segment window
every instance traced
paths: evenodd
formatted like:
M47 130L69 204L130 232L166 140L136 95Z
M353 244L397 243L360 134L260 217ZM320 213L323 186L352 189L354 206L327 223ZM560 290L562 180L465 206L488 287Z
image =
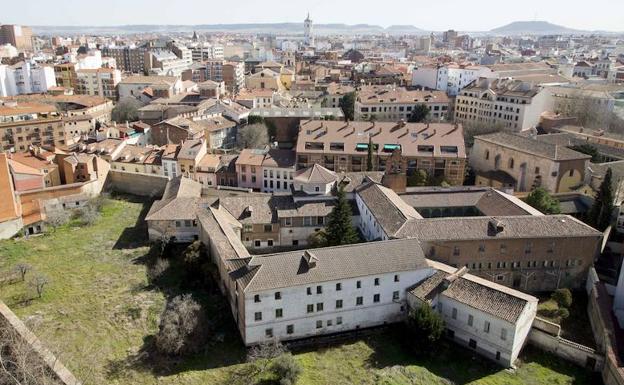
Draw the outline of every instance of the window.
M457 308L453 308L452 311L452 319L457 319Z
M265 329L265 334L266 338L272 338L273 336L273 329L271 328L267 328L269 329Z
M399 282L399 275L397 274L398 275L394 275L394 282Z
M395 301L399 300L399 291L394 291L393 294L393 298L392 296L393 301Z
M312 304L308 304L307 307L307 313L313 313L314 311L314 305Z
M363 298L364 297L360 296L356 298L356 306L364 305L363 304Z
M317 303L316 306L316 310L319 311L323 311L323 303Z
M275 317L278 318L282 318L283 316L283 309L280 308L275 310Z
M316 293L318 294L322 294L322 285L321 287L320 285L316 287Z
M255 295L254 298L254 302L257 303L261 302L260 297L259 295Z
M259 240L255 240L254 243L255 247L260 247L261 245L261 241Z
M361 281L358 280L356 283L356 288L359 289L361 288Z
M342 317L337 317L336 322L337 325L341 325L342 323Z
M468 318L468 324L469 326L473 326L473 323L474 319L472 315L469 315Z
M507 330L504 328L502 328L501 331L501 340L506 340L507 338Z
M375 278L374 280L374 284L375 286L379 286L380 282L379 278Z
M460 254L460 248L458 246L454 246L453 251L453 255L455 256L459 256Z
M312 295L312 289L311 287L307 287L307 295Z
M272 230L272 225L268 224L270 225L264 225L264 232L271 232Z
M341 300L336 300L336 309L341 309L343 306L343 300L339 299Z
M373 298L373 302L376 303L380 302L380 294L374 294Z
M490 154L489 150L486 150L485 153L485 160L489 160Z
M336 283L336 291L341 291L342 288L341 283Z
M483 331L486 333L489 333L490 329L490 323L489 321L485 321L484 323L484 327Z
M279 292L275 292L275 300L281 300L281 292L277 291Z
M262 319L262 312L255 312L254 317L255 321L261 321Z
M290 324L292 325L287 325L286 330L287 334L293 334L294 332L294 325Z
M316 328L319 329L323 327L323 325L322 320L318 320L317 322L316 320Z

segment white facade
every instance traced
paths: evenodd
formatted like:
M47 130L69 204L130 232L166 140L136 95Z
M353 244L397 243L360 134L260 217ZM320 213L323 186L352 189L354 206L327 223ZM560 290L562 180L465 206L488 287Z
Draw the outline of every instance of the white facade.
M56 86L56 81L53 68L48 66L38 66L29 62L21 62L13 66L0 65L0 96L13 96L22 94L39 93L46 93L49 88Z
M176 160L164 159L162 159L161 162L164 175L165 176L169 179L175 178L176 177L181 174L181 172L178 164Z
M294 164L291 168L269 167L263 166L263 179L262 192L272 193L274 192L279 193L290 192L293 184L293 179L295 171Z
M305 45L309 46L313 46L315 45L315 41L313 29L313 21L310 19L309 14L304 22L304 41Z
M456 96L462 89L481 77L492 77L492 71L486 67L454 67L452 66L448 68L448 87L447 92L449 96Z
M321 282L308 286L296 286L255 293L245 293L245 344L251 345L275 339L288 340L359 329L401 321L406 317L406 289L432 274L432 268L424 269L359 277L335 281ZM275 298L278 291L280 300ZM255 302L258 294L260 302ZM319 286L321 292L316 291Z
M418 86L433 90L447 91L448 83L448 68L445 66L422 66L424 67L414 68L412 72L412 86Z

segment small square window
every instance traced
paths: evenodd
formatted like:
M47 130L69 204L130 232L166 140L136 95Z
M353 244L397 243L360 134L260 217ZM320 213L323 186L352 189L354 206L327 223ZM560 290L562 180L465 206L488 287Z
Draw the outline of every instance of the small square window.
M336 283L336 291L341 291L342 288L341 283Z
M322 294L322 285L321 287L320 285L316 287L316 293L318 294Z
M255 312L254 317L255 321L261 321L262 319L262 312Z
M265 329L265 336L268 338L272 338L273 336L273 329L271 328L267 328L269 329Z
M336 322L337 325L341 325L342 323L342 317L337 317Z
M306 292L307 290L307 295L312 295L312 289L311 287L307 287Z
M379 286L380 282L379 278L375 278L374 281L374 286Z
M281 292L277 291L279 292L275 292L275 300L281 300Z
M323 303L317 303L316 306L316 310L319 311L323 311Z
M381 302L380 301L380 294L374 294L373 301L375 303Z
M343 302L340 298L340 300L336 300L336 309L341 309L343 306Z
M293 334L294 332L294 325L290 324L292 325L287 325L287 326L286 330L287 334Z
M256 294L254 297L254 302L257 303L261 302L260 297L261 296Z
M278 318L282 318L283 316L283 309L280 308L275 310L275 317Z
M360 296L356 298L356 306L364 305L363 304L363 297Z
M393 300L395 301L399 300L399 291L394 291L393 294Z
M312 304L308 304L307 307L307 313L313 313L314 311L314 305Z
M316 320L316 328L319 329L323 327L323 323L322 320L318 320L317 322Z
M361 288L361 281L358 280L356 283L356 288L359 289Z
M394 275L394 282L399 282L400 278L399 279L399 275Z

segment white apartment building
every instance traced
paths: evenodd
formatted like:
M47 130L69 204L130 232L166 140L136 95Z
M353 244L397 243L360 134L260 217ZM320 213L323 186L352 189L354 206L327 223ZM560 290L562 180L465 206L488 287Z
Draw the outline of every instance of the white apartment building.
M443 91L446 92L448 87L448 68L443 65L438 65L434 66L421 66L412 70L412 86L417 87L421 87L426 89Z
M510 79L493 79L481 78L461 91L456 100L455 111L455 120L459 123L471 123L493 125L498 125L516 131L521 131L536 127L540 120L541 114L545 111L551 111L553 107L553 100L549 92L543 88L535 86L531 83Z
M249 267L258 266L244 292L244 339L246 346L277 339L282 341L371 327L401 321L406 315L406 294L409 287L431 275L432 271L418 247L408 247L404 240L372 244L366 244L283 253L262 257L252 257ZM303 265L304 272L298 274Z
M47 66L41 66L27 61L23 61L11 66L0 64L0 96L4 97L9 96L13 96L22 94L39 93L46 93L49 88L56 86L56 81L53 67Z
M536 315L538 300L534 297L467 273L467 268L459 269L429 260L429 265L435 269L435 273L411 289L407 295L410 308L415 309L427 303L441 314L445 322L447 338L476 351L482 355L506 367L511 367L518 356L531 329L533 321Z
M117 86L121 79L121 71L113 68L99 68L97 69L84 69L76 71L76 85L75 90L76 94L80 94L96 96L100 96L115 100L118 98Z
M488 67L475 66L453 65L448 65L448 83L447 94L450 96L457 96L461 90L473 82L482 77L492 77L492 72Z
M293 180L295 172L296 158L295 152L290 150L270 149L265 155L262 161L263 179L262 192L272 193L275 192L281 193L290 192L293 184Z

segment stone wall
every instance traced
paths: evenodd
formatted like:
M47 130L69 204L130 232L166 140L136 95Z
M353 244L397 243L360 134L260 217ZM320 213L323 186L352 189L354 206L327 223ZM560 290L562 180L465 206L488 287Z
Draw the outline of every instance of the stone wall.
M565 339L557 335L553 335L537 328L533 327L529 334L528 343L529 343L545 351L547 351L561 358L574 363L580 366L596 371L600 371L604 364L604 357L593 349L577 343Z
M111 170L109 174L109 183L107 187L117 192L142 196L155 197L162 196L168 181L167 177L159 175L143 174L131 173L115 170Z
M81 385L81 382L77 379L73 375L41 342L23 323L4 303L0 301L0 327L4 328L6 327L14 329L18 336L31 346L33 350L41 359L50 370L50 375L64 385Z

